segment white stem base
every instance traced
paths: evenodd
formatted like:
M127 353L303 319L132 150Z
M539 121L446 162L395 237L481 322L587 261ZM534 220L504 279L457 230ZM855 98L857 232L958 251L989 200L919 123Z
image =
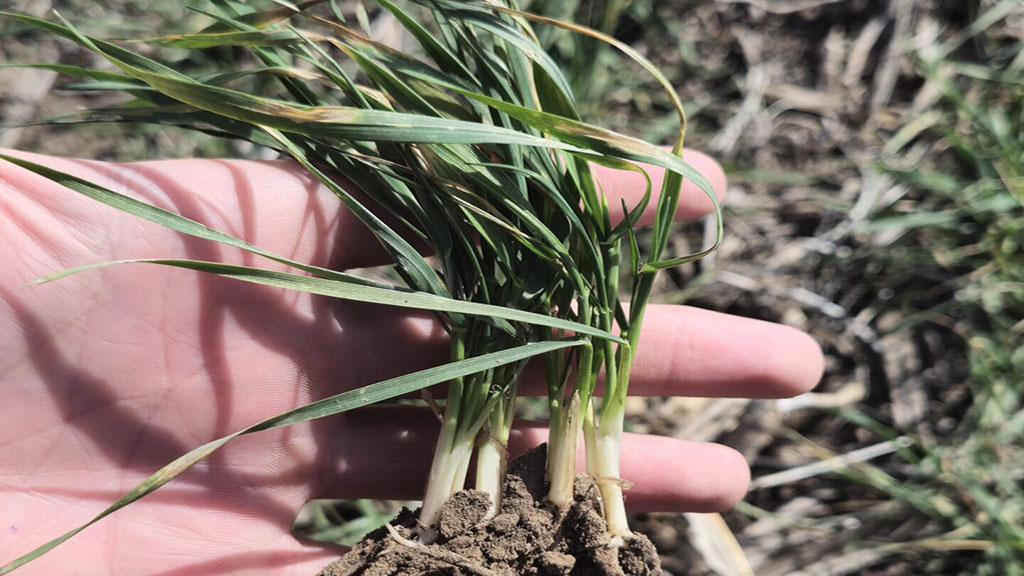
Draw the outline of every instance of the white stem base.
M473 442L469 441L456 444L448 451L444 451L443 441L445 439L442 434L433 462L427 487L419 517L421 539L429 543L436 537L435 528L440 519L441 509L454 493L462 489L465 484L466 475L473 449Z
M558 508L566 508L573 502L574 494L575 467L579 434L582 424L580 412L580 402L578 392L574 394L566 410L553 423L549 437L548 472L549 491L548 500Z
M496 515L501 505L502 484L507 465L507 449L495 438L488 438L486 442L481 443L477 449L477 460L475 488L486 493L490 498L490 505L485 518L489 519Z
M624 505L623 488L624 482L620 476L619 457L621 445L621 430L615 430L607 431L599 429L596 435L593 453L597 456L591 472L600 491L604 516L608 524L608 532L612 537L631 535Z
M573 488L575 476L575 450L570 448L570 444L575 449L576 441L575 435L570 432L551 445L549 472L549 485L548 500L558 508L568 507L573 502Z

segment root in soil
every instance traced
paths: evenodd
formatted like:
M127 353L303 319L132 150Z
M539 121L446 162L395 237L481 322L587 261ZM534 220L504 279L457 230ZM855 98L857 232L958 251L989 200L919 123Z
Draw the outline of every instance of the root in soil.
M564 511L555 510L544 501L545 487L544 479L546 451L543 446L511 461L505 481L501 510L493 518L487 519L488 498L481 491L467 490L457 493L443 510L436 543L424 544L415 540L416 512L405 509L390 525L372 532L349 553L320 572L320 576L519 576L652 576L661 574L660 561L653 545L644 535L634 535L620 543L612 541L602 515L597 487L589 476L577 476L574 489L574 502Z

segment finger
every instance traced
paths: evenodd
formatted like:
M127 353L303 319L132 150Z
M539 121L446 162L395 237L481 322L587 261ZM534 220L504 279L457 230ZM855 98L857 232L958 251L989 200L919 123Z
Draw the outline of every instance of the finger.
M64 172L191 219L297 261L325 267L330 260L333 240L344 229L348 235L361 226L348 211L339 211L337 199L291 162L187 159L123 164L51 157L14 151L0 151ZM99 237L109 245L104 247L98 238L89 244L102 257L183 257L182 235L79 195L45 178L13 164L0 160L0 186L12 191L1 200L0 211L14 212L30 202L48 212L62 225L48 227L57 230L97 226L109 232ZM234 264L246 258L241 250L222 246L218 258ZM146 253L122 254L126 247L141 246L149 247ZM282 266L263 259L258 265L274 268Z
M824 356L818 343L807 334L793 328L778 324L689 307L651 305L647 311L630 378L631 394L646 396L678 396L776 398L791 397L808 391L818 383L824 371Z
M622 479L634 485L626 492L626 506L632 512L664 511L669 512L714 512L726 510L742 499L748 490L750 479L749 466L740 453L726 446L705 442L696 442L652 435L624 433L620 464ZM517 455L548 440L547 425L530 424L516 429L510 439L510 454ZM577 472L586 470L582 443L577 452Z
M338 207L337 199L298 165L289 161L259 161L208 159L188 159L118 164L50 157L8 150L3 152L30 160L150 202L180 214L182 205L191 206L200 198L202 203L185 216L217 229L230 233L268 250L286 255L298 261L343 269L386 264L389 260L380 244L349 210ZM13 190L28 191L66 212L80 210L92 215L98 207L85 197L66 203L75 194L22 168L0 161L0 183L5 181ZM621 198L631 207L638 203L644 192L644 178L637 173L597 167L595 171L606 190L614 219L621 219ZM725 176L720 166L706 154L687 150L686 159L710 181L718 197L725 193ZM710 200L690 182L684 184L678 213L680 218L694 218L710 210ZM309 236L315 233L334 240L330 252L317 249L317 241ZM663 176L663 170L650 168L656 196ZM653 197L641 222L652 222L656 201ZM126 219L131 217L108 210L104 218ZM340 182L351 193L360 195L349 183ZM388 223L402 232L392 218Z
M781 325L683 306L651 305L647 313L630 378L629 394L637 396L677 396L775 398L789 397L808 391L818 383L824 369L824 357L818 344L803 332ZM363 385L438 365L448 359L448 337L430 317L376 306L345 307L348 315L340 319L343 330L352 322L358 323L367 350L359 356L364 361L354 364L336 356L325 371L313 381L322 396L336 392L336 373L347 373L352 384ZM533 362L526 370L520 390L523 395L545 395L543 362ZM329 355L331 342L325 342L319 353ZM445 389L439 388L434 393L442 396Z
M819 345L806 333L783 325L685 306L651 305L647 311L629 380L629 394L633 396L679 396L757 398L784 398L799 395L813 388L821 378L824 368L824 357ZM521 390L524 395L546 395L544 368L540 362L534 362L526 370Z
M324 434L325 450L318 481L314 489L318 497L405 499L419 499L424 492L426 477L438 432L438 422L428 410L405 406L379 406L345 414L343 432ZM741 455L725 446L634 434L625 434L621 465L623 479L633 483L626 501L630 511L714 511L726 509L744 496L749 482L749 470ZM509 450L514 457L546 440L546 425L532 423L518 423L510 438ZM582 471L582 448L577 466Z
M623 217L621 200L625 201L627 207L632 208L640 202L645 192L646 184L644 176L638 172L617 170L601 166L595 165L593 169L596 176L609 198L609 207L614 221L620 221ZM694 150L685 150L683 159L707 179L718 201L723 202L727 186L726 176L720 164L705 153ZM689 220L701 217L713 211L714 205L709 197L693 181L685 180L680 193L680 201L676 217L680 220ZM651 180L652 198L640 221L640 225L651 225L654 220L657 195L664 181L665 169L641 163L640 167L646 171Z
M327 565L340 557L346 551L343 547L313 542L299 541L286 531L281 534L277 542L258 547L254 545L229 553L218 553L205 549L191 554L168 554L168 559L163 562L154 562L152 550L143 551L149 564L157 564L156 571L146 572L152 576L254 576L266 574L270 571L279 576L307 576L319 573ZM166 554L173 549L173 543L164 543L162 547ZM161 569L161 565L170 565L166 569Z

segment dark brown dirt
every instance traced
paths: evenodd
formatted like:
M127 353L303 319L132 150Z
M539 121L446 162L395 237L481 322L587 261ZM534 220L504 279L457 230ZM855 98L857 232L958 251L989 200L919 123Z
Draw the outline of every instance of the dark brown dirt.
M543 502L545 451L541 447L512 461L505 482L505 494L499 515L484 521L488 498L478 491L468 490L457 493L442 513L437 541L427 546L415 541L416 513L405 509L390 526L371 533L347 555L324 569L319 576L514 576L650 576L662 574L655 548L645 536L635 535L619 546L614 546L606 531L596 487L590 477L578 476L575 487L575 502L561 513Z

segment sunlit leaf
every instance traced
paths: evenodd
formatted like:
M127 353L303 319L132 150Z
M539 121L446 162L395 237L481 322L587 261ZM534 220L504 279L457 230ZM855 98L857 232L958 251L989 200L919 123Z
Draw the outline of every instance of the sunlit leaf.
M0 575L7 574L45 554L98 521L154 492L235 438L240 436L331 416L404 395L460 377L516 362L535 356L580 345L581 340L562 340L527 344L417 372L338 394L277 415L243 429L204 444L181 456L151 475L88 522L46 543L0 568Z

